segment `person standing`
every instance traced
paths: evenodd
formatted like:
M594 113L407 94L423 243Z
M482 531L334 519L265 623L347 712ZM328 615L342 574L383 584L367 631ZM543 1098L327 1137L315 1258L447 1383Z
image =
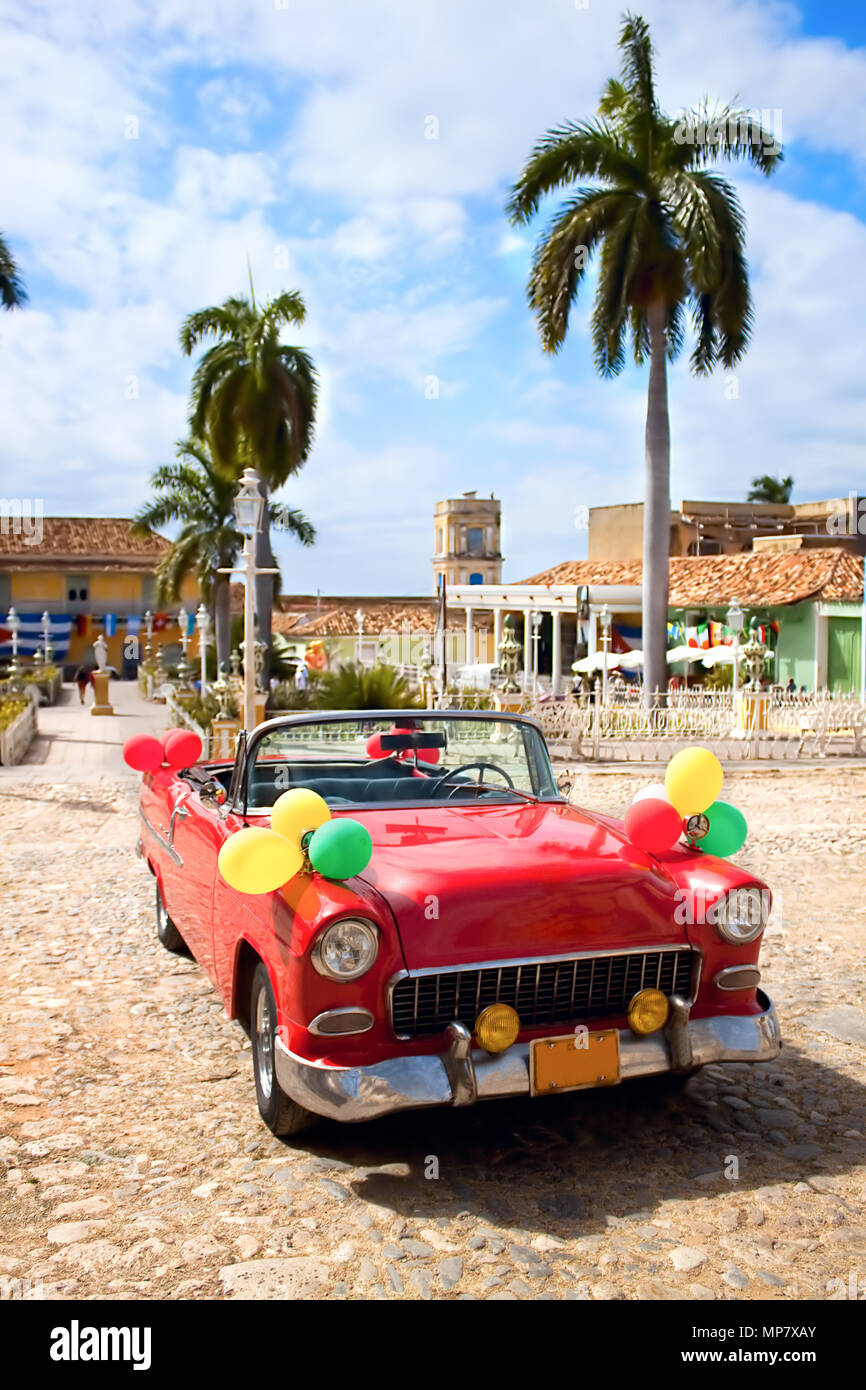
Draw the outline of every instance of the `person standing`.
M77 669L74 676L74 680L78 688L80 701L83 706L86 702L85 697L86 688L93 685L93 673L96 668L95 663L88 661L84 661Z

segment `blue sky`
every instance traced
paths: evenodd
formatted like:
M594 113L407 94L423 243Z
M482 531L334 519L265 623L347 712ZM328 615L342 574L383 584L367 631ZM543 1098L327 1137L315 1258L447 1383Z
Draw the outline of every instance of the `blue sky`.
M30 308L0 320L0 491L43 498L46 513L131 514L147 494L148 477L184 432L190 365L177 350L177 330L186 312L245 290L249 255L258 296L293 287L305 297L309 320L295 338L311 350L322 375L322 406L314 454L285 493L318 527L319 543L307 553L281 537L278 549L288 592L428 592L434 501L473 488L503 500L505 577L518 579L587 550L575 509L641 497L646 375L631 368L614 382L594 376L587 333L588 299L574 311L569 342L555 360L542 355L523 290L536 229L513 231L502 213L507 191L539 134L564 120L593 114L604 79L616 70L620 3L566 0L431 0L420 6L397 0L95 0L81 9L32 0L0 24L1 226L17 253L31 296ZM754 0L643 0L656 42L660 99L673 112L709 96L770 112L781 124L786 163L770 182L737 165L732 171L748 216L756 330L748 360L735 374L695 381L682 360L671 375L672 497L743 498L755 473L793 474L797 499L866 490L863 455L866 280L866 25L861 7L840 0L796 5Z

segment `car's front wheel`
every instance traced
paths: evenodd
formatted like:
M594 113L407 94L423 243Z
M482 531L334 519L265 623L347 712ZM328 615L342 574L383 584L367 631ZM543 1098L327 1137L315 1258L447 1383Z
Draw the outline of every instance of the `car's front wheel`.
M269 978L264 966L259 963L253 975L250 1004L250 1025L254 1072L258 1108L264 1122L275 1136L284 1136L297 1133L313 1124L317 1117L293 1100L280 1087L275 1068L275 1051L277 1020L276 1006Z
M186 950L185 942L167 912L158 880L156 886L156 928L159 941L169 952L178 953Z

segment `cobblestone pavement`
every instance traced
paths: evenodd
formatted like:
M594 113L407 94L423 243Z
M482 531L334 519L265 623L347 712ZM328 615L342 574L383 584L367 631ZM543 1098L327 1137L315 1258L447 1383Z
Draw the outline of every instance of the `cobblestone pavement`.
M767 933L763 959L766 986L779 1005L786 1045L780 1061L763 1067L707 1067L674 1102L642 1083L550 1101L492 1102L469 1110L417 1113L358 1128L326 1123L300 1141L274 1140L257 1117L247 1043L192 960L166 955L154 937L151 878L135 855L135 788L117 779L72 786L1 784L0 1067L0 1274L51 1297L626 1299L824 1299L866 1295L866 1111L863 976L866 771L834 770L730 774L725 790L750 819L751 847L738 858L762 872L781 898L781 918ZM643 775L579 773L574 798L603 810L623 811Z

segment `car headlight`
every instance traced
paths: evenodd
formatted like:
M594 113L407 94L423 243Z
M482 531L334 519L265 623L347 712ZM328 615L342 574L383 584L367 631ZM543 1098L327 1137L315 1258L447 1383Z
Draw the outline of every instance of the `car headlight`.
M713 922L721 938L733 944L747 944L755 940L764 929L769 915L770 899L766 891L756 887L735 889L724 895L715 905L713 911Z
M312 962L318 973L333 979L345 981L357 979L368 971L375 961L378 950L378 933L372 924L360 919L345 918L333 923L323 931L315 941L312 952Z

